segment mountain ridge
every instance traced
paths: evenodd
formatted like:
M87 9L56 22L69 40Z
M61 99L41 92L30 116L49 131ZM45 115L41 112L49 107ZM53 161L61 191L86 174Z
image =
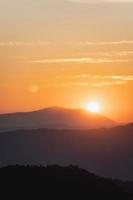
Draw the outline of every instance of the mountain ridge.
M17 165L13 166L8 166L4 168L0 168L0 175L2 183L3 183L1 189L7 191L12 190L11 194L16 194L16 190L23 194L27 196L29 194L31 199L32 195L34 198L36 191L42 197L46 198L46 194L48 197L48 199L54 199L49 197L54 194L54 198L61 199L90 199L107 199L111 200L116 199L120 199L131 200L133 197L133 183L131 182L125 183L127 182L117 181L110 179L100 177L83 169L73 165L65 166L54 165L50 166L22 166ZM5 193L4 196L5 198Z
M4 129L7 130L11 129L12 130L25 128L29 129L36 128L43 128L64 129L87 129L91 128L110 127L116 125L116 123L112 120L100 114L92 113L86 111L82 109L74 109L55 106L56 107L50 107L34 111L28 112L20 112L4 114L0 115L0 130L4 131Z
M116 179L129 180L133 180L133 161L132 157L133 153L133 147L132 143L133 139L133 124L127 124L129 125L115 127L111 128L106 128L82 130L61 130L47 129L19 130L0 133L0 167L8 165L20 164L39 165L50 165L56 163L60 165L67 165L71 164L77 165L92 172L101 176L107 177L111 177Z

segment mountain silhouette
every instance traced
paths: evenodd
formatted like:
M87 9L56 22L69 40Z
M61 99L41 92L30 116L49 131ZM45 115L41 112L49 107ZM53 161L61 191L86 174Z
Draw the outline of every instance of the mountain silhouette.
M60 165L65 165L74 164L93 172L101 176L107 177L111 177L116 179L129 180L133 180L133 143L132 145L133 137L133 124L111 128L104 128L92 130L55 130L51 129L25 130L19 130L10 132L6 132L0 133L0 166L14 165L17 164L26 165L24 164L37 165L41 164L44 165L50 165L56 163Z
M10 166L0 169L0 175L2 184L1 187L1 194L4 190L4 196L10 194L10 198L18 196L18 195L24 198L28 198L29 197L34 199L36 195L40 199L81 199L98 199L109 200L120 199L129 200L133 199L133 183L129 183L118 181L117 182L111 179L102 178L95 175L87 171L76 166L61 167L57 165L49 166L45 167L39 166Z
M116 123L112 120L106 117L99 114L90 113L84 110L80 109L71 109L59 107L50 107L52 108L48 108L36 111L23 113L16 113L6 114L0 115L0 131L4 131L20 129L48 128L59 129L86 129L91 128L108 127L116 125Z

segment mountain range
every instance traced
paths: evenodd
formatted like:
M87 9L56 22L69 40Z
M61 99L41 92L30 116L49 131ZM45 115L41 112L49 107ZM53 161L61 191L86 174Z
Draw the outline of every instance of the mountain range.
M72 164L81 167L101 176L107 177L111 177L116 179L129 180L133 180L133 124L130 124L121 126L109 128L105 128L82 130L76 130L44 129L23 130L19 130L0 133L0 167L17 164L24 165L28 164L31 165L49 165L58 164L62 166Z
M10 166L0 169L0 175L2 184L1 185L1 195L3 194L5 199L8 199L10 193L10 198L15 197L21 196L22 199L33 199L37 196L37 199L79 199L81 200L86 199L92 199L113 200L117 199L124 200L133 200L133 182L129 182L117 181L110 179L99 177L87 171L76 166L71 166L73 165L62 167L57 165L44 167L42 166L21 166L15 165L17 166Z
M73 109L58 107L49 107L51 108L47 108L40 110L31 112L17 113L4 114L0 115L0 131L4 131L22 129L36 129L41 128L60 129L88 129L92 128L109 127L117 125L114 121L102 115L98 114L91 113L81 109Z

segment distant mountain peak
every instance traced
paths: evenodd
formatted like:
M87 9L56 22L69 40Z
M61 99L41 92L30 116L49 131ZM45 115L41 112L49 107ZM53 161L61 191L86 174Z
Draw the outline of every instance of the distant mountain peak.
M10 130L23 129L21 128L28 129L36 128L35 129L41 128L60 129L80 129L101 128L115 126L116 124L114 121L98 113L92 113L88 112L83 109L78 109L68 108L57 106L52 106L54 107L50 107L30 112L20 113L14 113L2 115L0 115L0 130Z

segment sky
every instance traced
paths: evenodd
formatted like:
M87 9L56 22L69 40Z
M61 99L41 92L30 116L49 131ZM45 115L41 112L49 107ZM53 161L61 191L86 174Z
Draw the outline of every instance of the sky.
M0 113L17 112L22 111L22 112L34 110L56 105L61 106L75 108L85 108L88 102L93 101L99 102L101 106L101 114L105 115L117 121L133 121L133 25L133 0L40 0L0 0L0 93Z

